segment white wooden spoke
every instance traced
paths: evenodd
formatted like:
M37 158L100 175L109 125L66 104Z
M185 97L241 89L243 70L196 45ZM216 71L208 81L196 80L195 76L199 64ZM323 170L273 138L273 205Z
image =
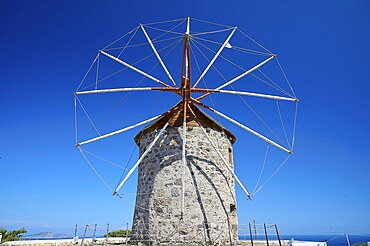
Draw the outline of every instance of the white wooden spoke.
M95 90L83 91L75 92L76 96L77 95L96 94L105 93L126 92L137 91L145 91L158 90L162 90L167 91L165 90L170 88L162 87L139 87L137 88L121 88L107 89ZM168 90L171 91L175 91L173 90Z
M212 146L227 168L232 175L240 186L249 199L252 199L250 194L246 188L244 186L240 180L231 168L229 163L228 163L220 152L216 145L215 144L206 132L204 128L203 127L200 122L198 123L203 133L206 137L209 142L210 142Z
M175 87L176 85L176 84L174 80L169 72L167 68L163 62L160 56L152 42L149 36L145 30L144 26L141 24L140 26L150 45L153 50L161 65L165 71L167 75L172 82Z
M216 90L222 89L223 88L231 84L247 75L252 72L256 70L271 60L276 56L274 55L272 55L272 56L250 69L238 76L222 85L216 88Z
M120 189L128 179L141 162L150 151L157 141L161 135L162 135L169 124L169 123L172 118L172 116L170 119L164 126L160 131L153 141L148 147L145 151L140 157L133 167L132 167L123 180L117 187L114 192L113 195L116 195Z
M152 121L157 119L161 117L162 115L163 114L159 115L158 115L146 120L142 121L138 123L121 129L107 134L102 135L98 137L94 138L78 143L77 146L85 145L86 144L99 140L109 137L113 136L126 131L137 127Z
M235 32L237 28L235 27L223 44L215 55L206 68L196 82L193 87L194 88L196 87L208 71L215 61L225 47L228 43L231 38Z
M142 75L154 81L167 87L172 87L167 84L152 76L133 66L113 56L109 54L104 51L100 51L101 53L110 58L133 70L133 71L137 72Z
M221 90L215 90L213 91L227 94L231 94L247 96L257 97L271 99L277 100L294 101L298 101L298 99L296 98L291 98L278 96L265 94L256 93L248 92L237 91Z
M274 146L290 154L292 154L292 151L282 146L266 137L259 133L246 126L235 120L212 108L208 106L205 107L218 115L235 124L245 130L251 133L257 137Z

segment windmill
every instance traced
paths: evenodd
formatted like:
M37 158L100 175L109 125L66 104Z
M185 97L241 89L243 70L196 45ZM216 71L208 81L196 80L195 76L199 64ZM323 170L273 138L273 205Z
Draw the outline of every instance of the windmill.
M233 150L232 146L236 139L233 133L205 112L230 122L255 137L288 155L282 165L293 152L296 112L298 101L282 69L281 70L292 94L288 93L268 77L271 87L289 96L235 90L232 86L258 71L265 65L275 59L281 69L276 55L266 49L262 52L231 45L232 38L239 28L226 26L221 29L199 32L191 32L191 21L197 21L203 24L211 23L189 18L148 24L141 24L130 32L131 36L126 44L117 48L111 48L123 38L121 37L99 52L87 74L91 73L91 67L96 65L95 82L89 85L95 88L81 87L87 76L82 80L75 94L75 109L79 104L86 113L78 96L94 94L160 91L163 95L172 94L177 96L179 101L165 112L153 117L102 135L89 116L86 117L99 135L80 141L76 135L76 145L97 174L101 177L86 156L83 146L111 137L141 126L146 125L134 138L140 149L139 157L112 191L114 195L120 196L120 190L138 168L137 190L131 240L164 242L169 241L210 241L231 242L238 239L238 222L236 206L235 181L247 198L251 199L264 185L250 193L234 170ZM289 143L284 124L282 126L287 141L287 147L277 142L218 110L203 101L216 94L229 94L244 97L259 98L276 101L281 123L282 119L278 101L293 103L295 107L294 124L291 144ZM99 67L101 57L105 57L141 77L156 84L158 86L138 87L100 88L100 82L106 79L99 79ZM145 45L150 48L151 52L162 72L163 78L159 78L150 72L145 72L146 67L140 68L134 63L126 61L129 57L122 54L127 48ZM180 78L175 80L167 65L160 53L168 47L158 49L159 42L171 40L172 38L163 39L164 34L177 35L177 44L181 43ZM227 79L220 85L213 89L200 86L212 69L219 73L215 63L221 58L242 69ZM224 56L225 49L233 49L239 52L264 56L263 60L245 70ZM195 59L193 45L198 49L197 42L206 41L212 42L218 47L202 70ZM217 35L221 33L227 34L225 39L220 43L205 38L201 35ZM130 45L133 37L140 31L145 39L146 43ZM158 24L180 23L166 30L158 28ZM149 36L148 28L163 33L154 39ZM200 76L194 77L192 62L196 63ZM185 32L181 33L174 30L185 23ZM225 90L225 86L234 90ZM262 46L252 39L255 44ZM76 133L78 128L76 119ZM251 38L242 32L246 37Z

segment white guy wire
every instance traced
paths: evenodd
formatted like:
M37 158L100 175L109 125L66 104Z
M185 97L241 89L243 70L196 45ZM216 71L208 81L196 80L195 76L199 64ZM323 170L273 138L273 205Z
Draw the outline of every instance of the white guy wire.
M183 21L187 19L187 16L186 18L182 18L178 19L169 20L157 22L146 23L143 25L153 25L165 23L180 21Z
M101 180L104 184L110 191L111 192L113 191L110 187L102 177L93 166L85 155L82 150L79 146L77 146L84 158L87 162L91 168L92 168L95 173Z
M193 18L191 19L196 21L205 23L215 25L226 27L233 27L231 26L230 26L223 24L212 22L199 19L195 18Z
M259 46L260 47L272 55L273 53L269 50L263 46L255 40L241 30L239 29L238 31L244 35L249 39Z
M129 44L137 32L139 28L136 28L136 29L133 34L130 38L126 44L122 49L117 57L118 58L119 58Z
M287 81L289 87L290 87L292 94L293 92L294 97L296 97L295 93L287 77L285 72L282 67L279 61L278 57L276 57L276 60L286 80L286 83Z
M134 31L140 27L138 26L134 28L127 33L117 39L108 45L101 49L104 50L110 46L114 44L126 36Z
M232 28L233 27L219 30L217 30L205 32L194 33L191 35L192 37L202 35L204 35L218 33L228 31L234 29Z
M265 155L263 164L260 172L259 177L253 190L252 195L254 194L257 188L263 173L265 166L268 154L269 148L270 145L268 144L267 146Z
M286 158L281 164L269 178L266 182L257 189L252 195L252 197L254 197L256 193L260 191L271 179L281 168L286 162L290 157L292 155L288 155Z
M97 128L89 116L87 112L83 106L81 102L76 95L76 98L83 111L90 122L96 131L99 135L100 137L101 135Z
M150 26L145 26L151 29L158 30L156 31L161 31L166 33L170 33L179 35L183 35L183 33L175 32L171 31L158 28L157 28Z
M114 162L99 156L98 155L84 149L83 149L80 147L82 151L83 151L99 159L108 163L121 169L125 170L126 169L122 166L118 164L117 164Z
M298 107L298 102L296 102L295 114L294 119L293 133L292 140L292 150L293 152L295 142L295 138L296 126L297 115Z
M92 63L84 76L76 90L77 92L86 78L90 71L97 59L99 55L99 51L98 53L94 59Z
M287 143L289 148L291 149L291 148L286 132L284 124L281 113L278 101L276 101L276 103L278 111L279 116L282 126L282 127L285 137Z
M95 89L97 89L98 83L99 70L100 58L100 52L98 52L97 64L96 68L96 72L95 85Z
M75 144L79 143L78 142L78 131L77 116L77 104L76 99L77 101L76 97L78 96L74 95L74 118L75 134Z

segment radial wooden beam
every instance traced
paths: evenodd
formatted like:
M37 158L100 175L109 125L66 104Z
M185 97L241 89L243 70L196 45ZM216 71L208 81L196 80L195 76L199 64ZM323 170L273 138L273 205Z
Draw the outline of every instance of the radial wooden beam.
M191 89L191 92L198 93L218 93L229 94L240 95L244 96L257 97L269 99L279 100L292 101L296 102L299 101L297 98L292 98L279 96L266 94L257 93L240 91L220 90L215 89L211 89L195 88L196 89Z
M160 63L167 75L172 82L175 87L177 86L175 82L167 68L161 58L159 54L151 40L144 27L141 23L140 26L150 45L152 49Z
M164 132L166 128L167 128L172 117L170 119L164 126L152 142L134 165L129 171L125 177L122 181L117 187L114 192L113 195L116 195L121 188L128 179L132 174L134 171L146 156L151 150L155 144Z
M292 151L288 149L273 141L259 133L248 127L235 120L216 110L202 103L201 103L195 99L191 99L192 102L197 104L211 111L229 121L240 127L245 130L249 132L257 137L274 146L290 154L292 154Z
M232 31L223 44L217 52L206 68L196 82L192 88L195 88L203 78L213 64L216 60L222 51L229 42L229 41L237 29L237 27L234 27Z
M235 179L242 189L249 199L252 200L252 198L250 194L246 188L244 186L238 177L235 173L231 168L229 163L228 163L215 144L209 136L201 124L201 123L194 112L192 110L190 106L189 109L192 113L195 119L198 123L203 133L214 149L217 153L220 158L223 162L224 164Z
M93 142L109 137L113 136L126 131L137 127L152 121L157 119L161 117L163 114L159 115L158 115L146 120L140 122L135 124L110 133L105 134L98 137L87 140L76 144L76 146L79 146L87 144Z
M219 90L233 83L247 75L256 70L274 58L277 55L272 55L272 56L262 62L258 64L252 68L243 73L231 80L216 88L215 90ZM207 96L211 94L213 92L209 92L197 98L197 100L200 100Z
M176 88L160 87L138 87L134 88L122 88L104 89L97 90L79 91L78 91L73 94L80 95L92 94L107 93L126 92L137 91L164 91L175 92L179 92L180 90Z
M163 85L164 86L172 88L171 86L156 78L150 75L135 67L109 54L104 51L101 50L100 52L106 56L125 66L138 73L158 83Z

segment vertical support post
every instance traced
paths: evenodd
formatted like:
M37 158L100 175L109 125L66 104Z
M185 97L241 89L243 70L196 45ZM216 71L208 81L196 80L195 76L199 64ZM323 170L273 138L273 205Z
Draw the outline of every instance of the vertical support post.
M269 246L268 236L265 222L264 224L264 228L266 240L267 246Z
M77 225L76 223L75 228L73 240L74 244L78 244L77 228Z
M129 244L128 243L128 222L126 225L126 234L125 245Z
M254 246L253 241L252 232L251 228L251 224L249 223L248 222L249 228L250 238L251 242L251 246Z
M350 241L349 240L348 233L345 233L347 244L349 246L350 246Z
M275 223L274 227L275 226L276 233L278 238L279 244L279 246L283 246L281 245L281 241L277 226Z
M86 225L83 236L81 243L81 246L85 245L84 244L84 240L86 235L87 230L89 226L87 223Z
M256 224L255 220L253 220L254 228L254 234L255 232L254 236L255 234L255 240L257 236L257 231Z
M108 244L108 240L109 234L108 236L109 232L109 223L107 223L106 237L104 245L105 246L109 245Z
M92 246L94 246L96 233L97 224L95 224L94 227L93 235L92 240Z

